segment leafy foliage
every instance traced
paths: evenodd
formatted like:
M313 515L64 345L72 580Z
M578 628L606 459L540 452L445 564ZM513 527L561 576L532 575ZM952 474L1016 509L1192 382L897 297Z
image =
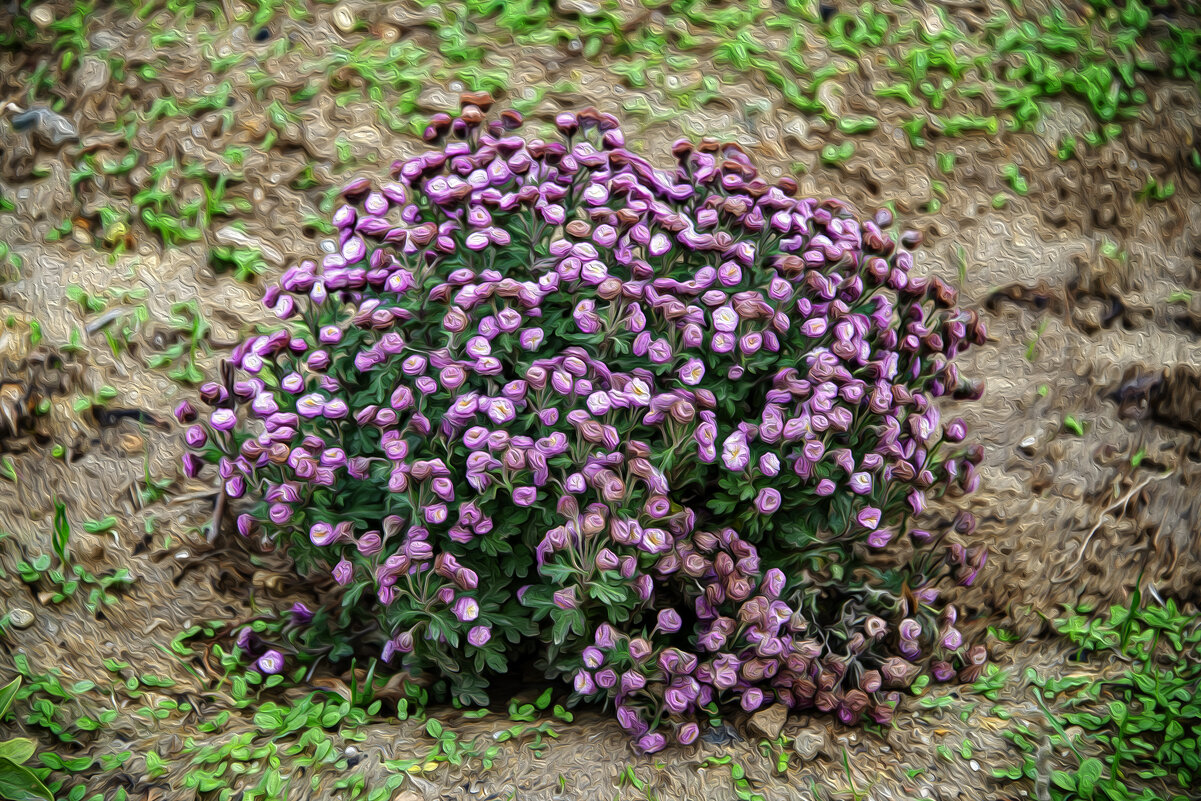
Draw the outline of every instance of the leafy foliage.
M15 738L0 742L0 798L10 801L34 801L38 799L53 801L54 796L35 773L22 765L32 757L36 749L36 742L27 738ZM0 719L6 714L20 688L21 680L19 676L0 689Z
M1030 668L1026 673L1051 730L1048 735L1055 748L1066 748L1075 756L1071 767L1051 771L1049 793L1054 800L1096 799L1153 801L1167 799L1183 801L1201 780L1201 632L1201 616L1182 613L1173 600L1142 609L1137 592L1130 605L1111 607L1106 618L1086 616L1088 609L1076 610L1054 622L1058 631L1080 647L1078 660L1107 653L1117 656L1126 667L1102 678L1086 675L1043 678ZM1025 756L1022 765L995 771L1000 777L1037 779L1039 772L1035 752L1042 733L1018 726L1009 736ZM1073 739L1067 731L1075 726L1084 732Z

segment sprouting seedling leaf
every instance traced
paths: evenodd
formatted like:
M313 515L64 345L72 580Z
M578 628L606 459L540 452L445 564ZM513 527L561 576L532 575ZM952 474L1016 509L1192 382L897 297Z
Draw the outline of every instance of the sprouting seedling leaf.
M1078 436L1082 436L1084 432L1084 427L1073 415L1066 415L1064 419L1064 426Z
M115 527L118 521L116 517L111 515L99 520L89 520L84 522L83 526L86 532L96 534L100 534L108 531Z
M54 503L55 511L53 521L52 546L61 563L65 566L69 561L67 548L71 536L70 525L66 516L65 506L59 499L55 498Z

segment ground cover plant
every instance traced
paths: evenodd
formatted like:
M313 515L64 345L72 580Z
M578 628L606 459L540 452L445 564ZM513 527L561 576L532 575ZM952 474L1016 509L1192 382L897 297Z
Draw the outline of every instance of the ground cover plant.
M1013 779L1027 777L1042 785L1044 792L1057 801L1103 798L1113 801L1170 799L1185 801L1201 779L1201 661L1197 657L1201 639L1201 617L1183 612L1172 599L1146 607L1140 606L1141 594L1135 591L1130 604L1111 607L1105 617L1091 615L1088 608L1065 610L1066 616L1053 621L1057 631L1078 648L1075 662L1108 655L1113 661L1101 677L1082 674L1043 676L1032 669L1026 670L1031 692L1044 715L1043 726L1017 726L1007 735L1022 754L1022 763L995 769L995 775ZM1062 766L1040 765L1040 745L1045 741L1068 758Z
M301 570L334 586L326 606L304 611L303 648L323 648L332 660L351 655L350 629L390 665L443 678L461 702L486 703L489 676L510 670L514 653L534 660L546 676L571 682L576 698L612 701L621 725L649 752L698 737L697 713L736 703L749 713L772 703L836 713L844 723L887 720L926 656L938 681L979 671L986 654L963 643L953 606L939 607L936 581L949 568L963 584L971 584L987 553L944 538L947 530L970 536L974 523L966 512L934 533L915 526L932 497L974 489L981 448L966 446L963 420L941 420L938 397L975 398L980 386L959 376L953 358L986 335L975 313L957 308L954 288L912 272L914 236L894 233L888 211L862 223L839 201L796 200L792 181L768 185L736 145L676 143L674 175L628 151L616 118L590 109L557 117L558 141L520 138L515 111L484 124L491 97L469 93L459 117L436 116L425 136L445 146L393 165L391 182L351 182L332 218L339 236L322 259L290 267L264 300L288 325L244 340L223 379L200 387L209 413L186 407L189 475L215 462L226 497L254 503L236 518L239 532L284 542ZM249 634L241 643L267 674L284 669L284 649ZM909 561L889 556L898 545L919 554Z

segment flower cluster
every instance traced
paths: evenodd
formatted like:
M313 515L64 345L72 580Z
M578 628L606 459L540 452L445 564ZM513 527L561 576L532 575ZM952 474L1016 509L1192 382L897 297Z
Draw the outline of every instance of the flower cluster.
M987 552L943 545L943 534L912 527L933 497L974 489L981 449L966 445L964 423L940 418L937 397L977 398L980 387L959 377L953 358L986 332L943 280L914 275L910 236L896 236L887 211L861 222L840 202L797 199L794 181L765 182L739 147L710 140L674 145L675 169L667 172L627 149L616 118L591 109L557 116L555 141L516 136L522 118L512 111L489 123L487 96L466 96L461 114L435 116L425 138L445 145L394 164L388 183L352 182L332 218L338 234L321 259L290 267L264 298L285 327L245 339L231 357L240 373L200 389L212 410L187 430L189 475L214 462L228 496L255 502L236 519L239 532L281 539L309 575L327 574L337 602L305 619L344 628L372 624L360 639L392 666L440 674L463 701L484 701L488 679L521 654L572 685L578 698L606 700L644 751L695 740L699 710L781 704L833 712L844 721L885 720L927 656L936 679L977 669L985 654L965 647L953 607L939 610L934 582L948 568L966 584L975 579ZM974 520L962 513L952 527L970 535ZM902 538L917 558L892 559Z

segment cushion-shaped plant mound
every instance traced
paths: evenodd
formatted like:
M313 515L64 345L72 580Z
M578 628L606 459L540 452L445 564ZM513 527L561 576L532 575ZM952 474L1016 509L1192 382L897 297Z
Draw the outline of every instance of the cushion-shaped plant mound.
M698 737L698 711L771 704L835 712L844 721L886 720L925 656L939 680L976 667L985 655L963 645L952 608L938 610L934 581L949 567L969 583L985 558L911 524L933 497L972 489L981 449L965 446L963 421L941 422L937 396L978 397L980 388L960 378L952 359L986 334L975 313L958 309L951 286L912 274L912 256L892 234L890 214L860 222L842 202L794 199L795 182L766 183L736 145L676 143L676 170L664 171L627 149L616 119L591 109L557 117L557 141L519 137L515 112L486 123L487 98L467 98L460 117L437 116L426 137L445 146L393 164L391 182L349 184L332 219L339 235L322 259L291 266L264 299L286 326L244 340L231 357L242 373L200 389L214 409L188 431L187 472L215 461L228 496L253 501L236 525L285 543L306 575L328 578L329 603L303 622L343 640L332 656L367 646L393 667L439 674L462 701L484 702L489 677L507 670L517 653L571 684L577 698L611 701L622 726L648 751ZM273 648L264 667L277 671L281 654Z

